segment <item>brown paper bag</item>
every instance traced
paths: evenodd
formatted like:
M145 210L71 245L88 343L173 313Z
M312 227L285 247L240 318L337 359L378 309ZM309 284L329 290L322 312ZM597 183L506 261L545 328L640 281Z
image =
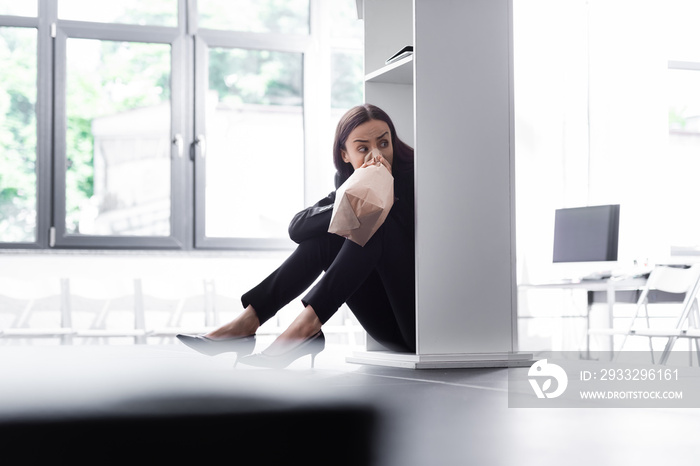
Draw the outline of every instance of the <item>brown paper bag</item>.
M393 175L378 161L376 164L357 169L353 173L337 190L330 225L328 231L347 238L363 247L384 222L390 211L394 201L394 194ZM373 156L369 153L368 158Z

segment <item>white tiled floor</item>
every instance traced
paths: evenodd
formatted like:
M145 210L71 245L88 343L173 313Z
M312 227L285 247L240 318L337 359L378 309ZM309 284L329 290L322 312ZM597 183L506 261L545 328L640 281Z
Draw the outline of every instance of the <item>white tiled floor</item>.
M316 369L310 370L308 357L296 362L286 370L275 371L239 366L233 369L234 355L202 356L178 344L159 346L0 346L0 419L37 413L56 413L101 410L127 399L176 393L207 397L213 394L253 393L269 399L346 401L372 405L380 412L381 427L377 441L377 464L384 466L472 465L557 465L696 464L700 413L696 410L624 409L514 409L507 407L508 369L415 370L346 364L347 347L331 345L316 359Z

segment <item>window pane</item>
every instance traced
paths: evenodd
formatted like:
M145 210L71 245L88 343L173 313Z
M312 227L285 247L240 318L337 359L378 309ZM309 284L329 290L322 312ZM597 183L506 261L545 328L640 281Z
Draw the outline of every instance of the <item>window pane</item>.
M363 89L363 57L361 52L333 52L331 58L331 104L332 108L348 109L356 105L362 104L364 100Z
M0 15L29 16L37 16L38 12L38 1L25 0L21 1L15 0L0 0Z
M358 19L356 0L333 0L329 5L332 24L331 33L333 37L349 38L355 40L361 48L364 38L363 21Z
M668 73L669 84L668 88L669 102L669 129L672 135L693 134L700 137L700 94L697 92L700 87L700 71L692 70L670 69Z
M0 242L32 242L36 240L37 203L36 190L36 114L35 110L37 91L37 31L32 29L0 27L0 108Z
M142 25L169 26L177 26L178 18L178 0L112 0L108 2L89 0L58 0L58 17L62 19L84 21L118 23Z
M67 39L67 116L66 229L68 233L99 235L124 235L167 236L170 232L170 46L166 44L153 44L75 39Z
M209 87L206 104L207 121L206 188L206 237L240 237L253 238L286 237L288 223L293 215L303 207L303 191L304 143L302 101L302 54L290 53L217 48L209 51Z
M309 34L309 0L198 0L199 27L204 28L240 31Z
M697 188L697 175L700 171L700 96L697 91L700 87L700 71L692 70L668 69L669 125L668 153L662 161L671 181L662 190L669 199L673 199L673 209L669 209L676 215L669 215L667 222L662 222L673 246L696 248L700 247L700 216L694 214L678 216L677 212L692 212L696 211Z

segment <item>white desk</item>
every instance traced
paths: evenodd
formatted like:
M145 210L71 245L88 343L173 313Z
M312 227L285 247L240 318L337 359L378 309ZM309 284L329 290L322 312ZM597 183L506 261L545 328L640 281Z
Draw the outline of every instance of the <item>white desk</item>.
M592 280L562 281L536 284L523 284L519 285L519 289L579 289L588 291L588 303L586 317L586 348L587 356L590 356L590 335L587 333L590 328L590 315L592 306L595 301L595 292L605 292L607 308L607 324L611 329L613 325L613 310L616 299L616 292L621 291L632 291L639 290L645 286L646 282L646 278L642 277L613 277L608 279ZM609 338L609 350L612 352L614 350L612 334Z

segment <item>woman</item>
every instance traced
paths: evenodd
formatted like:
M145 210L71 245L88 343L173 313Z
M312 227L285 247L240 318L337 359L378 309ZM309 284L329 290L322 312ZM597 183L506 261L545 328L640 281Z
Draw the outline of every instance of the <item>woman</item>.
M232 321L205 335L177 335L182 342L203 353L213 355L228 351L238 352L242 364L270 367L285 367L298 358L310 354L312 367L316 355L326 346L321 327L345 302L368 334L388 349L415 352L415 286L413 149L398 138L393 123L387 114L376 106L366 104L351 109L340 120L336 130L333 150L337 189L356 169L366 166L365 155L373 151L380 153L377 159L393 174L395 202L386 220L364 247L344 238L328 232L335 192L295 216L288 227L290 236L299 246L283 264L257 286L242 296L243 312ZM322 278L302 299L303 310L287 329L262 353L252 354L257 328L288 303L309 288L324 271Z

